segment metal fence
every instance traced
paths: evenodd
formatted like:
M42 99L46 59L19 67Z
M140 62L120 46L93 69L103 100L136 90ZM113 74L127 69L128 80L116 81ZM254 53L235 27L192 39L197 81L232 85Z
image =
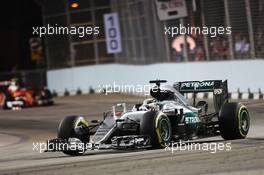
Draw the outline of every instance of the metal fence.
M203 61L218 60L247 59L264 58L264 0L186 0L188 16L182 19L177 19L165 21L160 21L157 16L155 0L78 0L79 6L76 10L69 7L69 0L58 0L54 1L46 0L37 0L42 2L44 25L79 26L100 26L100 35L96 36L87 36L82 38L66 35L61 36L52 35L45 38L48 69L53 69L93 64L113 63L132 64L149 64L161 62ZM178 26L181 24L188 26L201 27L206 26L211 27L228 26L232 27L232 35L219 35L212 37L205 35L192 35L186 36L195 43L195 48L190 48L185 37L184 41L188 48L178 51L173 47L173 43L178 36L171 37L164 35L164 28L170 26ZM104 32L103 15L111 12L118 12L120 21L122 52L118 54L107 54L106 47Z

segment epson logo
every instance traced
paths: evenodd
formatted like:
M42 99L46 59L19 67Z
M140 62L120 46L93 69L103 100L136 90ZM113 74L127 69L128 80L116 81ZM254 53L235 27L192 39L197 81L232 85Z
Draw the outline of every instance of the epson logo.
M197 88L202 87L213 86L214 84L214 82L212 81L204 81L202 82L186 82L181 84L181 87L184 88Z

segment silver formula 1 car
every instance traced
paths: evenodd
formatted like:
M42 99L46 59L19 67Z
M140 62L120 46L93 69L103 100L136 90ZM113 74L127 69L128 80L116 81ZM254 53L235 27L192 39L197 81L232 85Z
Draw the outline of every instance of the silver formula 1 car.
M245 138L249 130L250 120L248 109L240 103L232 103L228 102L228 96L227 81L216 80L204 81L197 81L177 82L172 86L160 84L167 82L164 80L155 80L149 82L155 84L150 91L151 98L144 100L142 104L135 104L131 110L127 110L125 104L119 104L113 107L112 111L104 113L104 121L91 125L81 116L69 116L63 119L60 124L58 130L58 138L49 140L47 144L47 151L61 151L69 155L79 155L90 149L100 149L109 148L113 149L144 148L162 148L168 146L172 142L177 142L181 140L188 140L214 136L220 135L225 139L241 139ZM214 112L208 112L208 104L205 100L196 102L196 94L200 92L213 92ZM186 93L193 93L193 104L191 105L185 97Z

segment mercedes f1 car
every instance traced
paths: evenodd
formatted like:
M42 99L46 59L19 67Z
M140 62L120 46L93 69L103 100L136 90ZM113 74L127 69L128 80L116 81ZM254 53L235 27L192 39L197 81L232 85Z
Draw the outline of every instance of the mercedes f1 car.
M0 82L0 107L3 109L20 109L24 107L39 106L47 105L51 105L54 103L52 94L49 89L45 88L43 88L39 91L33 91L32 89L26 88L21 87L20 84L17 79L11 79L13 80Z
M61 121L58 130L58 137L47 142L47 151L61 151L69 155L81 155L85 150L92 149L98 149L109 148L113 149L144 148L160 148L167 147L172 142L177 142L181 140L188 140L221 135L225 140L236 139L241 139L245 138L249 130L250 122L250 118L248 110L246 106L240 103L228 102L228 94L227 81L216 80L206 81L197 81L177 82L172 86L160 84L167 82L164 80L155 80L150 82L155 84L150 91L151 98L144 100L142 104L135 104L131 110L127 110L125 104L120 104L113 107L112 111L104 113L104 120L96 124L92 120L93 125L88 125L88 121L85 120L83 116L68 116ZM196 98L193 99L193 105L191 105L183 94L191 93L196 94L200 92L213 92L214 112L208 112L208 104L205 100L196 102ZM87 147L81 147L81 145L90 145Z

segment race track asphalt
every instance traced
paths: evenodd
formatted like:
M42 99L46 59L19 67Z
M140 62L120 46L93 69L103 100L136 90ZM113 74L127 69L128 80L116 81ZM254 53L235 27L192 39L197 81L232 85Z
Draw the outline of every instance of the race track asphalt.
M67 115L84 115L87 120L102 119L103 111L109 110L113 104L121 102L127 102L130 107L132 104L141 102L143 98L123 95L81 95L83 96L63 97L56 98L56 105L49 107L39 107L23 109L19 111L0 111L0 174L41 174L45 175L52 174L94 174L123 175L146 174L150 175L163 174L230 174L264 174L264 100L253 100L243 101L248 107L251 117L251 127L247 139L229 141L225 141L220 137L207 138L193 143L200 144L204 143L208 145L222 144L231 146L231 150L217 150L215 154L213 150L174 150L170 149L121 151L109 150L89 151L82 156L76 157L71 157L58 152L40 153L36 150L33 151L33 143L44 143L48 139L56 137L57 128L60 120Z

